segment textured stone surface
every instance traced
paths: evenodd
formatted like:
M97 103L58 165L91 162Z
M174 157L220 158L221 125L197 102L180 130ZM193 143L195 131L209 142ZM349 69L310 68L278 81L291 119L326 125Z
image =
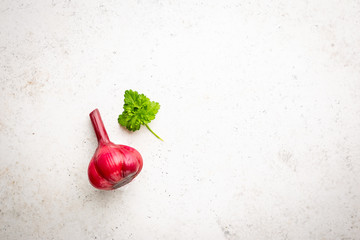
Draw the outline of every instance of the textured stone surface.
M360 1L354 1L116 1L35 1L3 0L0 4L0 205L0 239L222 239L226 240L245 239L263 240L272 239L360 239ZM144 169L132 183L116 191L102 192L91 187L87 178L87 165L97 145L88 115L95 107L99 108L112 141L132 146L140 151L144 159ZM117 116L122 110L123 92L131 87L162 104L156 120L149 125L166 141L161 143L144 128L132 134L117 125Z

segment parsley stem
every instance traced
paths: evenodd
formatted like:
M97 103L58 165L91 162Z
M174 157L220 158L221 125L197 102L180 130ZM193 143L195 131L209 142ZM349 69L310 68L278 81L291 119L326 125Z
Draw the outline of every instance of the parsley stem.
M145 125L151 133L155 135L156 137L162 141L164 141L164 140L160 138L157 134L152 131L150 127L146 124Z

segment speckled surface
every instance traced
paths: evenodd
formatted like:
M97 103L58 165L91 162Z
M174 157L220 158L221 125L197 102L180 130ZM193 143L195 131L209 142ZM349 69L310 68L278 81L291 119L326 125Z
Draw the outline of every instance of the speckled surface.
M35 1L3 0L0 4L0 218L0 239L210 239L248 239L261 240L274 239L360 239L360 1L354 1L107 1ZM88 114L95 108L99 108L111 141L132 146L140 151L144 159L144 169L132 183L115 191L104 192L92 188L87 179L87 166L97 145ZM145 128L132 134L118 126L117 117L122 110L123 92L130 87L161 103L161 109L151 127L166 141L160 142Z

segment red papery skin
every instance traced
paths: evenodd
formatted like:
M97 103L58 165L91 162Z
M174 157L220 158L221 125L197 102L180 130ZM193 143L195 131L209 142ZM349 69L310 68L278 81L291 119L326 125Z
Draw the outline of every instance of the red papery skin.
M103 190L112 190L120 187L132 181L141 171L143 164L143 160L139 152L135 149L131 147L123 145L117 145L111 142L110 141L104 126L98 109L94 109L89 115L98 140L98 146L89 164L88 173L89 181L95 188Z

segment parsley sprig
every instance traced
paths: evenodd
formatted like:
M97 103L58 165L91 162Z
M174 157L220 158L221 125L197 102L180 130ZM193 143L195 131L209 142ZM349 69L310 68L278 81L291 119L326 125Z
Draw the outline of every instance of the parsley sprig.
M139 94L138 92L131 90L126 90L124 95L124 99L123 114L119 115L118 120L119 124L127 128L128 130L133 131L139 130L141 125L145 125L151 133L152 133L159 139L163 141L156 133L154 133L148 125L155 117L160 108L160 103L152 101L143 94Z

